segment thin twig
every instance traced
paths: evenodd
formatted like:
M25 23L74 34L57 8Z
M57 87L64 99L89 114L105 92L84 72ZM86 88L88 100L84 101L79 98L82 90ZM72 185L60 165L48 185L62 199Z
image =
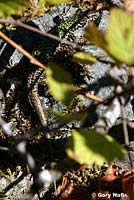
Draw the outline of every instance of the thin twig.
M35 65L36 65L41 68L46 69L46 66L44 65L30 54L30 53L25 50L19 45L15 42L9 38L3 33L0 31L0 37L3 39L15 48L21 53L27 57L29 60L30 58L30 62Z
M104 103L105 101L105 100L98 96L92 94L88 92L87 92L83 95L86 97L95 101L99 103Z
M122 120L123 126L124 136L126 148L127 146L128 148L128 150L130 145L129 140L129 136L128 132L127 121L123 119L127 118L126 117L125 109L124 108L125 104L125 100L122 96L120 97L121 107ZM133 171L132 170L133 166L132 157L130 153L130 151L129 149L127 152L129 158L131 170L131 176L132 174L133 175ZM133 176L132 176L131 185L132 183L132 185L134 191L134 180Z
M124 135L125 145L129 146L129 139L128 132L127 123L125 119L126 117L126 115L124 107L125 105L124 106L125 102L124 96L123 98L121 95L120 99L121 105L120 103L121 110L122 120Z
M105 100L98 96L94 95L89 92L87 92L85 88L82 88L78 89L74 92L78 95L82 95L85 96L85 97L93 100L99 103L105 103Z
M47 32L43 31L41 31L41 30L27 24L25 24L19 20L9 19L11 20L7 19L0 18L0 23L3 24L10 24L19 26L31 31L35 32L42 35L46 37L48 37L54 40L64 43L64 44L72 46L74 49L81 48L80 46L79 48L79 45L73 42L67 41L69 40L59 38L59 37Z
M121 95L120 99L120 103L121 111L122 118L123 130L124 134L125 146L128 147L130 146L129 139L128 129L127 125L127 121L125 120L126 116L125 109L124 108L125 104L125 100ZM131 156L130 151L127 151L127 152L129 159L130 163L130 167L133 168L133 164Z

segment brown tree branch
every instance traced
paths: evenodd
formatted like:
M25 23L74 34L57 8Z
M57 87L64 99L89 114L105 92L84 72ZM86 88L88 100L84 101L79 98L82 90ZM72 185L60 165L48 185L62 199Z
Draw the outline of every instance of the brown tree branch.
M46 69L46 66L44 65L30 54L30 53L25 50L19 45L8 37L3 33L0 31L0 37L3 39L15 48L21 53L27 57L30 61L32 64L36 65L41 68L44 69Z
M21 20L8 19L0 18L0 23L3 24L10 24L19 26L31 31L35 32L46 37L48 37L52 39L63 43L67 45L69 45L76 49L76 48L80 48L79 45L73 42L71 42L63 38L64 39L59 38L59 37L47 32L39 30L40 29L31 26L20 21Z

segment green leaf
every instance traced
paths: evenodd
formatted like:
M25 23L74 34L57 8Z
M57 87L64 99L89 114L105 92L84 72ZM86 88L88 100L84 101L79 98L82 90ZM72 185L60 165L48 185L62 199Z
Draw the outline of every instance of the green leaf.
M5 0L7 1L3 0L0 0L0 17L6 17L11 15L12 14L20 14L22 10L26 8L28 5L28 0L12 0L14 1L10 0Z
M110 163L111 162L115 159L120 159L121 161L124 157L124 151L122 147L110 136L106 134L104 135L101 134L92 130L83 129L78 131L74 131L73 130L72 137L68 139L68 141L66 151L69 157L73 159L81 164L87 164L89 165L94 163L94 162L100 165L107 161L108 162Z
M75 62L78 62L86 64L94 64L96 62L96 58L90 54L88 53L82 52L78 52L73 55L73 59L71 59Z
M105 36L103 32L100 30L98 30L98 29L91 21L85 29L84 36L84 37L89 41L93 43L97 46L102 48L102 49L106 50L107 46L107 44L104 36Z
M84 121L87 116L87 113L85 112L81 112L83 111L68 114L64 113L63 113L49 109L47 111L48 113L53 115L57 117L59 119L65 123L68 123L74 121L82 121L80 122Z
M69 105L71 102L73 98L73 87L72 80L70 74L61 67L60 67L53 63L49 63L48 67L47 68L46 74L46 78L49 89L50 92L57 101L60 101L66 105Z
M117 8L112 10L110 15L108 27L107 31L105 35L106 40L108 44L108 51L111 56L117 60L123 63L129 64L130 65L134 64L134 15L131 14L125 11L126 10L118 9Z

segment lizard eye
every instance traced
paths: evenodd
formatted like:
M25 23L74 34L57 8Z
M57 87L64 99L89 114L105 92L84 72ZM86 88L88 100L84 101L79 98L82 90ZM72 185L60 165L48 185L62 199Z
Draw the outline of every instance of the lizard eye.
M62 17L59 15L57 15L57 16L53 18L53 22L57 24L60 24L62 20Z

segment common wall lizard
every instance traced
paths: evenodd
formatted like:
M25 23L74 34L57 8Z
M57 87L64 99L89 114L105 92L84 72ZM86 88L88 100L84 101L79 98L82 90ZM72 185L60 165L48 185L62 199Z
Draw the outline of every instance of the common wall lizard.
M19 106L20 110L23 108L24 110L28 108L26 106L28 100L34 108L36 112L35 112L38 116L42 125L47 125L47 116L44 111L41 103L39 94L38 93L38 85L42 78L41 75L42 75L44 71L42 69L38 69L27 61L24 62L20 62L17 67L12 67L15 69L9 69L7 73L2 77L8 79L11 75L11 80L13 76L14 78L14 71L15 73L16 79L21 83L17 85L17 102L19 102ZM100 13L98 12L93 12L86 10L87 11L78 10L75 15L68 17L64 22L64 20L51 29L49 32L60 37L61 38L65 38L68 40L75 41L75 36L73 35L74 31L80 28L80 27L84 27L89 20L93 21L98 20L99 23ZM63 57L69 58L70 54L72 55L72 48L68 47L66 51L64 51L66 45L61 44L57 41L52 40L52 39L40 36L38 41L38 43L36 39L37 45L34 45L34 50L33 48L32 54L38 58L39 60L45 64L49 64L47 63L51 61L57 62L61 62L57 59L57 55L67 53L65 54L67 55ZM23 99L21 98L24 98L24 105L20 105L23 103L21 103ZM12 108L5 108L8 110L8 114ZM63 58L62 62L66 62ZM43 77L44 84L46 84L44 79ZM29 99L26 101L25 98ZM12 105L11 101L10 104ZM5 106L8 107L8 105Z
M96 22L96 24L98 24L100 20L100 13L98 12L92 12L88 10L85 11L80 10L76 11L76 14L71 17L70 17L64 21L64 20L58 25L53 28L50 32L51 33L60 37L60 38L64 38L71 41L75 41L76 40L76 36L74 35L74 31L79 29L85 26L89 20L92 21ZM41 43L37 44L40 48L40 54L37 58L46 64L50 61L53 61L59 63L62 61L63 64L68 63L70 62L70 65L75 65L70 61L68 61L74 52L74 50L72 47L62 44L58 44L60 43L49 38L42 38ZM30 98L31 98L37 113L43 126L47 124L47 118L44 113L39 99L38 90L38 82L34 80L37 80L39 76L40 77L43 72L43 70L41 69L37 69L34 73L30 74L30 82L36 82L30 92ZM79 69L79 66L77 66L77 69ZM58 59L61 58L63 59Z

